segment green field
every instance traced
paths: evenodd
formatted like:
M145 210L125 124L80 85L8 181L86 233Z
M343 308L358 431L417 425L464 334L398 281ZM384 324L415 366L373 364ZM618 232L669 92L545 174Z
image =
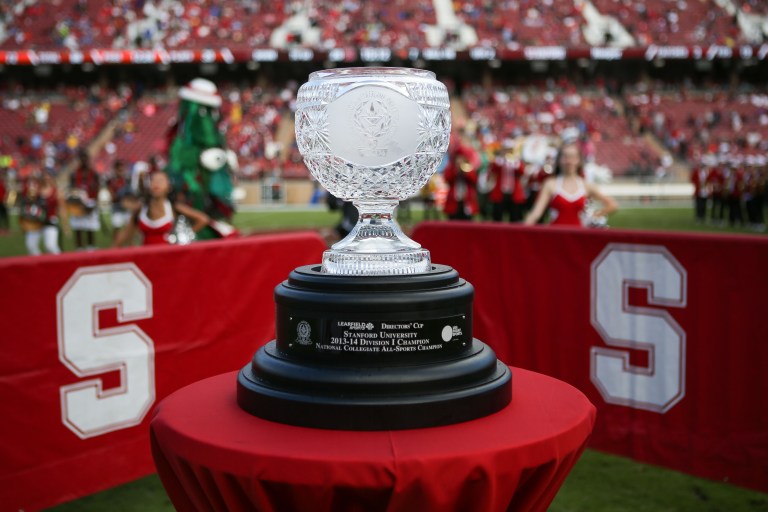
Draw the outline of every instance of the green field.
M687 208L656 208L645 207L623 209L610 218L611 227L623 229L672 230L723 233L738 233L755 234L755 232L742 227L733 228L715 226L711 224L698 224L694 222L692 210ZM313 229L330 232L339 219L339 213L320 209L314 210L274 209L236 213L234 224L245 234L302 229ZM12 231L8 234L0 235L0 257L17 256L26 254L23 237L18 228L15 218L12 218ZM102 233L97 234L97 246L108 247L111 243L111 235L106 228ZM65 252L74 250L74 243L71 236L62 236L62 248ZM411 221L402 222L406 230L421 219L422 211L415 210ZM108 219L105 215L103 224L108 227Z
M634 462L628 459L587 450L567 479L550 510L558 512L620 512L625 511L716 512L768 512L768 495L726 484L704 480L661 468ZM157 476L153 475L52 509L63 512L112 511L148 511L173 510ZM237 213L234 222L244 234L314 228L328 234L338 220L339 213L322 210L301 210L276 209ZM611 217L610 225L616 228L658 230L703 231L726 233L754 233L746 229L734 229L694 223L691 208L626 208ZM11 234L0 236L0 256L16 256L25 254L23 235L14 227ZM99 246L108 246L111 238L108 232L98 235ZM63 249L67 251L74 249L72 239L64 236ZM415 211L413 221L420 221L421 212ZM403 222L406 229L413 223Z

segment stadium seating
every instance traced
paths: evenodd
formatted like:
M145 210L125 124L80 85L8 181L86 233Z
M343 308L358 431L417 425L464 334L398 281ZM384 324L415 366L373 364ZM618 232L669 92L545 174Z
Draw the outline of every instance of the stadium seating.
M643 46L654 44L659 45L679 45L730 44L744 42L734 16L730 16L714 0L692 1L662 0L592 0L595 6L601 14L616 17L635 39L638 45Z
M164 2L155 4L125 0L117 0L107 3L94 0L55 0L49 4L39 2L30 4L8 26L7 39L0 45L0 49L59 49L82 50L90 48L139 48L156 47L192 49L221 46L244 47L268 45L270 32L284 21L287 8L284 1L264 2L216 2L209 0L190 2ZM50 16L50 9L56 9L57 16Z
M112 17L106 16L104 3L93 0L55 0L51 2L39 2L29 3L23 11L17 15L7 29L7 38L0 47L7 50L24 49L42 50L51 49L59 49L80 50L95 47L110 47L125 23L125 18L118 16ZM57 15L51 14L54 9Z
M234 48L245 48L268 45L270 35L273 29L283 23L290 6L285 2L280 0L272 2L246 2L240 1L218 2L210 0L203 0L195 2L176 2L169 11L156 13L155 17L162 37L159 45L168 48L212 48L223 46Z
M424 25L434 25L436 21L432 0L375 0L366 2L350 1L324 2L315 1L310 9L310 21L321 29L321 44L326 47L359 46L389 47L396 51L410 48L427 46L424 31Z
M625 101L632 111L631 116L636 119L640 129L651 132L680 158L694 162L707 152L716 153L726 149L729 154L747 154L768 150L768 97L762 92L745 92L732 94L725 91L715 89L709 92L674 90L658 91L660 92L628 92L625 96Z
M460 99L467 118L457 117L457 123L483 146L492 149L504 147L519 136L532 135L561 136L569 132L583 140L586 158L610 169L615 176L636 175L658 167L664 149L684 163L694 164L707 152L742 156L768 151L768 95L763 88L732 93L724 88L692 89L682 85L657 86L643 83L628 87L623 96L613 96L598 86L578 88L566 81L552 81L524 86L499 85L485 86L465 86ZM166 154L168 128L178 109L175 90L148 90L136 101L129 87L110 89L61 88L55 91L6 90L0 115L0 155L8 155L30 168L61 169L79 148L90 146L109 120L114 120L114 131L100 138L95 163L98 172L107 172L116 158L130 164ZM290 122L296 82L242 87L223 83L220 88L224 100L221 128L227 135L227 146L238 154L240 179L256 179L276 172L285 179L310 177L296 146Z
M104 127L113 114L110 110L109 95L94 95L81 89L70 89L62 91L33 94L23 91L12 93L6 93L0 113L0 154L12 157L23 174L38 169L46 169L56 172L71 159L73 154L80 148L86 146Z
M511 2L491 2L480 0L464 0L456 3L457 14L468 24L476 29L480 44L489 46L502 45L512 49L523 45L536 46L560 45L571 46L582 46L584 42L581 32L582 17L572 0L553 0L546 2L531 0L523 0Z
M504 146L506 140L522 135L534 134L560 136L567 130L576 129L585 142L589 140L587 157L608 168L616 175L626 174L632 165L641 162L658 161L659 155L644 139L632 133L618 101L596 89L579 91L567 85L543 93L537 88L501 87L490 89L478 86L465 90L463 99L468 111L471 123L475 125L478 138L488 146Z
M243 50L277 44L271 37L281 26L284 34L279 46L301 45L321 48L375 46L392 48L396 52L436 45L452 46L458 36L459 26L439 26L440 40L426 37L426 30L438 24L435 5L445 0L376 0L363 2L358 0L292 2L285 0L261 2L197 0L190 2L138 2L131 0L114 0L108 3L91 0L54 0L50 2L28 1L20 7L6 0L0 3L0 49L12 50L25 49L153 48L194 49L225 47ZM737 22L737 13L764 16L768 10L759 0L736 2L658 0L595 0L591 3L601 15L613 17L633 36L637 45L733 45L747 42ZM585 2L572 0L522 0L495 2L484 0L459 0L451 3L457 21L477 33L475 44L512 49L522 46L586 46L583 32L586 22L581 13ZM299 18L304 22L292 25L288 22ZM50 9L56 9L57 16L50 16ZM731 15L724 7L731 4Z
M103 151L98 154L95 160L96 171L104 172L111 167L114 160L121 160L132 164L138 161L147 161L153 156L167 153L166 136L171 122L176 112L176 104L160 103L150 100L142 100L134 107L125 111L120 115L118 125L115 130L112 140L106 144Z
M284 156L286 141L278 140L278 129L283 119L290 116L289 107L295 95L296 84L288 84L281 88L274 86L255 86L250 88L240 89L233 87L226 87L222 89L224 97L232 100L224 107L222 129L226 131L228 147L237 153L240 164L240 177L244 179L257 178L279 167Z

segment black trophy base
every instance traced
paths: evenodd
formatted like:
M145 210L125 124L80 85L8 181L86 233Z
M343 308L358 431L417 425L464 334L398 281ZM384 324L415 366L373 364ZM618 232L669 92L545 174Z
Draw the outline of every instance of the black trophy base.
M460 358L436 362L425 362L408 366L335 366L285 358L276 349L274 341L257 351L252 363L243 368L238 376L237 400L241 408L254 415L276 422L314 428L349 430L392 430L431 427L462 422L489 415L504 408L511 401L511 372L507 366L498 361L492 349L475 338L470 352Z
M450 267L435 265L429 273L401 276L343 276L323 274L317 266L298 267L275 289L277 338L257 352L252 361L238 375L237 400L242 409L264 419L301 426L343 430L389 430L428 427L467 421L491 414L504 408L511 401L511 371L498 361L492 349L472 336L472 312L473 288Z

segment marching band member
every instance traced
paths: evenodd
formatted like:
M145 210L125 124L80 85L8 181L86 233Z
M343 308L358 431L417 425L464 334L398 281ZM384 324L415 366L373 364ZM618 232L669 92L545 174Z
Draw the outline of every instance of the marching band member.
M492 204L492 217L494 221L501 221L506 214L511 222L518 222L522 220L526 199L526 186L525 166L522 160L513 151L508 151L504 156L500 156L494 159L490 166L489 171L493 185L489 197Z
M90 250L95 249L95 233L101 229L97 200L100 187L99 176L90 164L90 159L86 150L81 150L79 154L79 164L76 170L72 173L70 181L70 191L67 197L66 202L70 224L75 236L75 245L78 250L86 249Z
M461 143L457 137L452 143L452 147L449 151L449 160L442 177L449 187L444 209L449 218L453 220L470 220L479 210L476 187L478 180L477 169L480 164L480 158L476 151L468 145Z
M724 192L728 207L728 221L730 226L734 226L737 222L741 226L745 225L742 206L742 195L744 187L744 172L741 166L742 162L740 157L732 157L729 161L724 173Z
M694 203L695 219L697 223L703 223L706 218L706 207L709 195L710 189L707 183L707 179L709 173L705 165L701 165L692 169L691 174L691 182L694 187Z
M46 174L43 178L33 178L29 181L25 195L21 200L20 217L19 222L25 234L25 244L30 255L41 255L40 243L41 237L46 252L53 254L60 254L59 239L59 223L58 210L62 199L55 186L55 182L52 176Z
M723 173L717 164L716 159L713 155L706 155L704 162L708 169L708 173L706 181L706 186L710 189L711 205L711 221L715 223L722 224L724 220L724 206L725 204L723 195L724 187L724 177Z

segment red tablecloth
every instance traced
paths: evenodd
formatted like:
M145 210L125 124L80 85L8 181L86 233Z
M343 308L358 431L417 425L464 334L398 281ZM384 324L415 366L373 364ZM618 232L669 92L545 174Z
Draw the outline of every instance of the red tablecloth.
M556 379L513 367L513 398L510 405L498 413L465 423L425 429L367 432L320 430L273 423L242 412L236 402L236 373L224 374L195 383L174 393L161 403L151 424L152 449L161 480L177 510L352 511L450 511L545 510L581 453L594 424L595 408L580 391Z

